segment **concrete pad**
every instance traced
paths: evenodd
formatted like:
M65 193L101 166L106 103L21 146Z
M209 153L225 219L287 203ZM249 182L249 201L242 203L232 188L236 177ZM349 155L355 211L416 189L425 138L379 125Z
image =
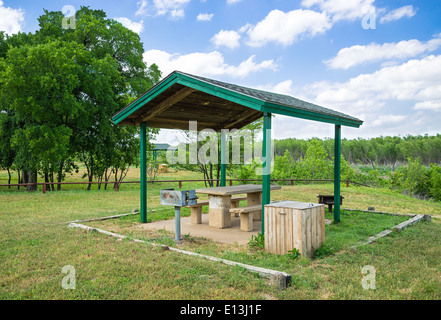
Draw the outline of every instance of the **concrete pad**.
M248 232L240 231L240 217L231 217L231 227L222 229L215 227L208 226L209 215L208 214L202 214L202 224L191 224L191 217L181 217L181 236L188 234L194 237L201 237L210 239L215 242L232 244L236 243L240 245L247 245L253 234L255 236L261 232L261 221L254 221L253 226L253 232ZM137 229L152 230L159 230L164 229L167 231L174 232L175 226L174 218L170 220L159 221L143 224L137 227Z

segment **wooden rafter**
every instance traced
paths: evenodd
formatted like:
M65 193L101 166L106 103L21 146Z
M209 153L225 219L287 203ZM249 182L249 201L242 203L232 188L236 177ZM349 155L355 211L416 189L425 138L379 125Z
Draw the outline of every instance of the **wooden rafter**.
M221 128L229 129L234 128L235 125L254 115L260 111L257 111L253 109L248 109L240 114L236 117L235 121L231 122L225 122L225 123L220 125Z
M175 94L163 101L159 104L151 109L146 113L137 118L137 123L146 122L150 120L156 116L172 106L186 97L195 91L197 91L195 89L187 87L186 87L175 93Z

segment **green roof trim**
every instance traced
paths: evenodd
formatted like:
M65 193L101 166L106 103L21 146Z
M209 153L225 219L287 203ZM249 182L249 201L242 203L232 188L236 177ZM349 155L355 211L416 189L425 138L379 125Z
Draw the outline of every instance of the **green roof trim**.
M112 120L117 124L134 112L176 83L195 89L220 98L236 103L255 110L310 120L358 128L363 124L363 121L354 117L326 108L286 95L269 92L245 87L185 73L178 71L174 71L160 82L119 112L113 116Z

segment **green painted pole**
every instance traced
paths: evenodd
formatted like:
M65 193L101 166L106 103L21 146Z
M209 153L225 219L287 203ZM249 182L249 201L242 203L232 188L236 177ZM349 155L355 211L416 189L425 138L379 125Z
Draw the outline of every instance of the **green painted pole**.
M221 132L221 142L220 146L221 150L221 181L220 185L223 187L226 186L226 174L227 154L227 147L226 130L222 129Z
M263 148L262 153L263 157L262 180L262 223L261 234L263 235L265 230L264 225L265 224L264 217L264 213L265 205L270 203L270 195L271 173L271 113L264 113L263 128Z
M335 151L334 160L334 221L338 223L340 220L340 186L341 180L340 182L341 177L340 170L341 170L340 166L341 156L341 125L335 125L335 144L334 153Z
M146 131L146 123L141 123L140 126L140 179L141 183L140 206L140 212L142 224L147 222L147 177L146 173L147 167L147 145L146 140L147 136Z

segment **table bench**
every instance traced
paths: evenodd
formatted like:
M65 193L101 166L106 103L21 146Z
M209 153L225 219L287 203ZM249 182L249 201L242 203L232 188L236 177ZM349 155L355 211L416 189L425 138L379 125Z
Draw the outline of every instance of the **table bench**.
M319 202L317 203L324 204L328 205L328 210L331 214L332 212L332 207L334 204L334 195L319 195L318 198L319 198ZM342 196L340 196L340 205L342 205L342 200L345 198Z
M233 207L231 203L232 197L234 195L240 195L247 194L247 206L262 205L262 185L257 185L249 184L247 185L243 185L219 187L199 189L195 190L197 194L207 194L209 199L209 226L219 228L227 228L231 227L231 220L232 214L229 210ZM269 189L274 190L281 189L281 186L271 185ZM261 220L261 215L255 214L252 220Z
M252 206L242 207L230 208L230 213L235 214L240 214L240 230L248 232L253 231L253 227L254 215L256 214L261 217L262 205L254 205Z
M190 208L191 212L191 224L201 224L202 222L202 207L204 206L208 206L209 204L209 200L202 200L195 203L197 204L186 206L186 208ZM247 200L247 197L232 197L231 200L231 207L234 208L239 207L239 205L240 201Z

